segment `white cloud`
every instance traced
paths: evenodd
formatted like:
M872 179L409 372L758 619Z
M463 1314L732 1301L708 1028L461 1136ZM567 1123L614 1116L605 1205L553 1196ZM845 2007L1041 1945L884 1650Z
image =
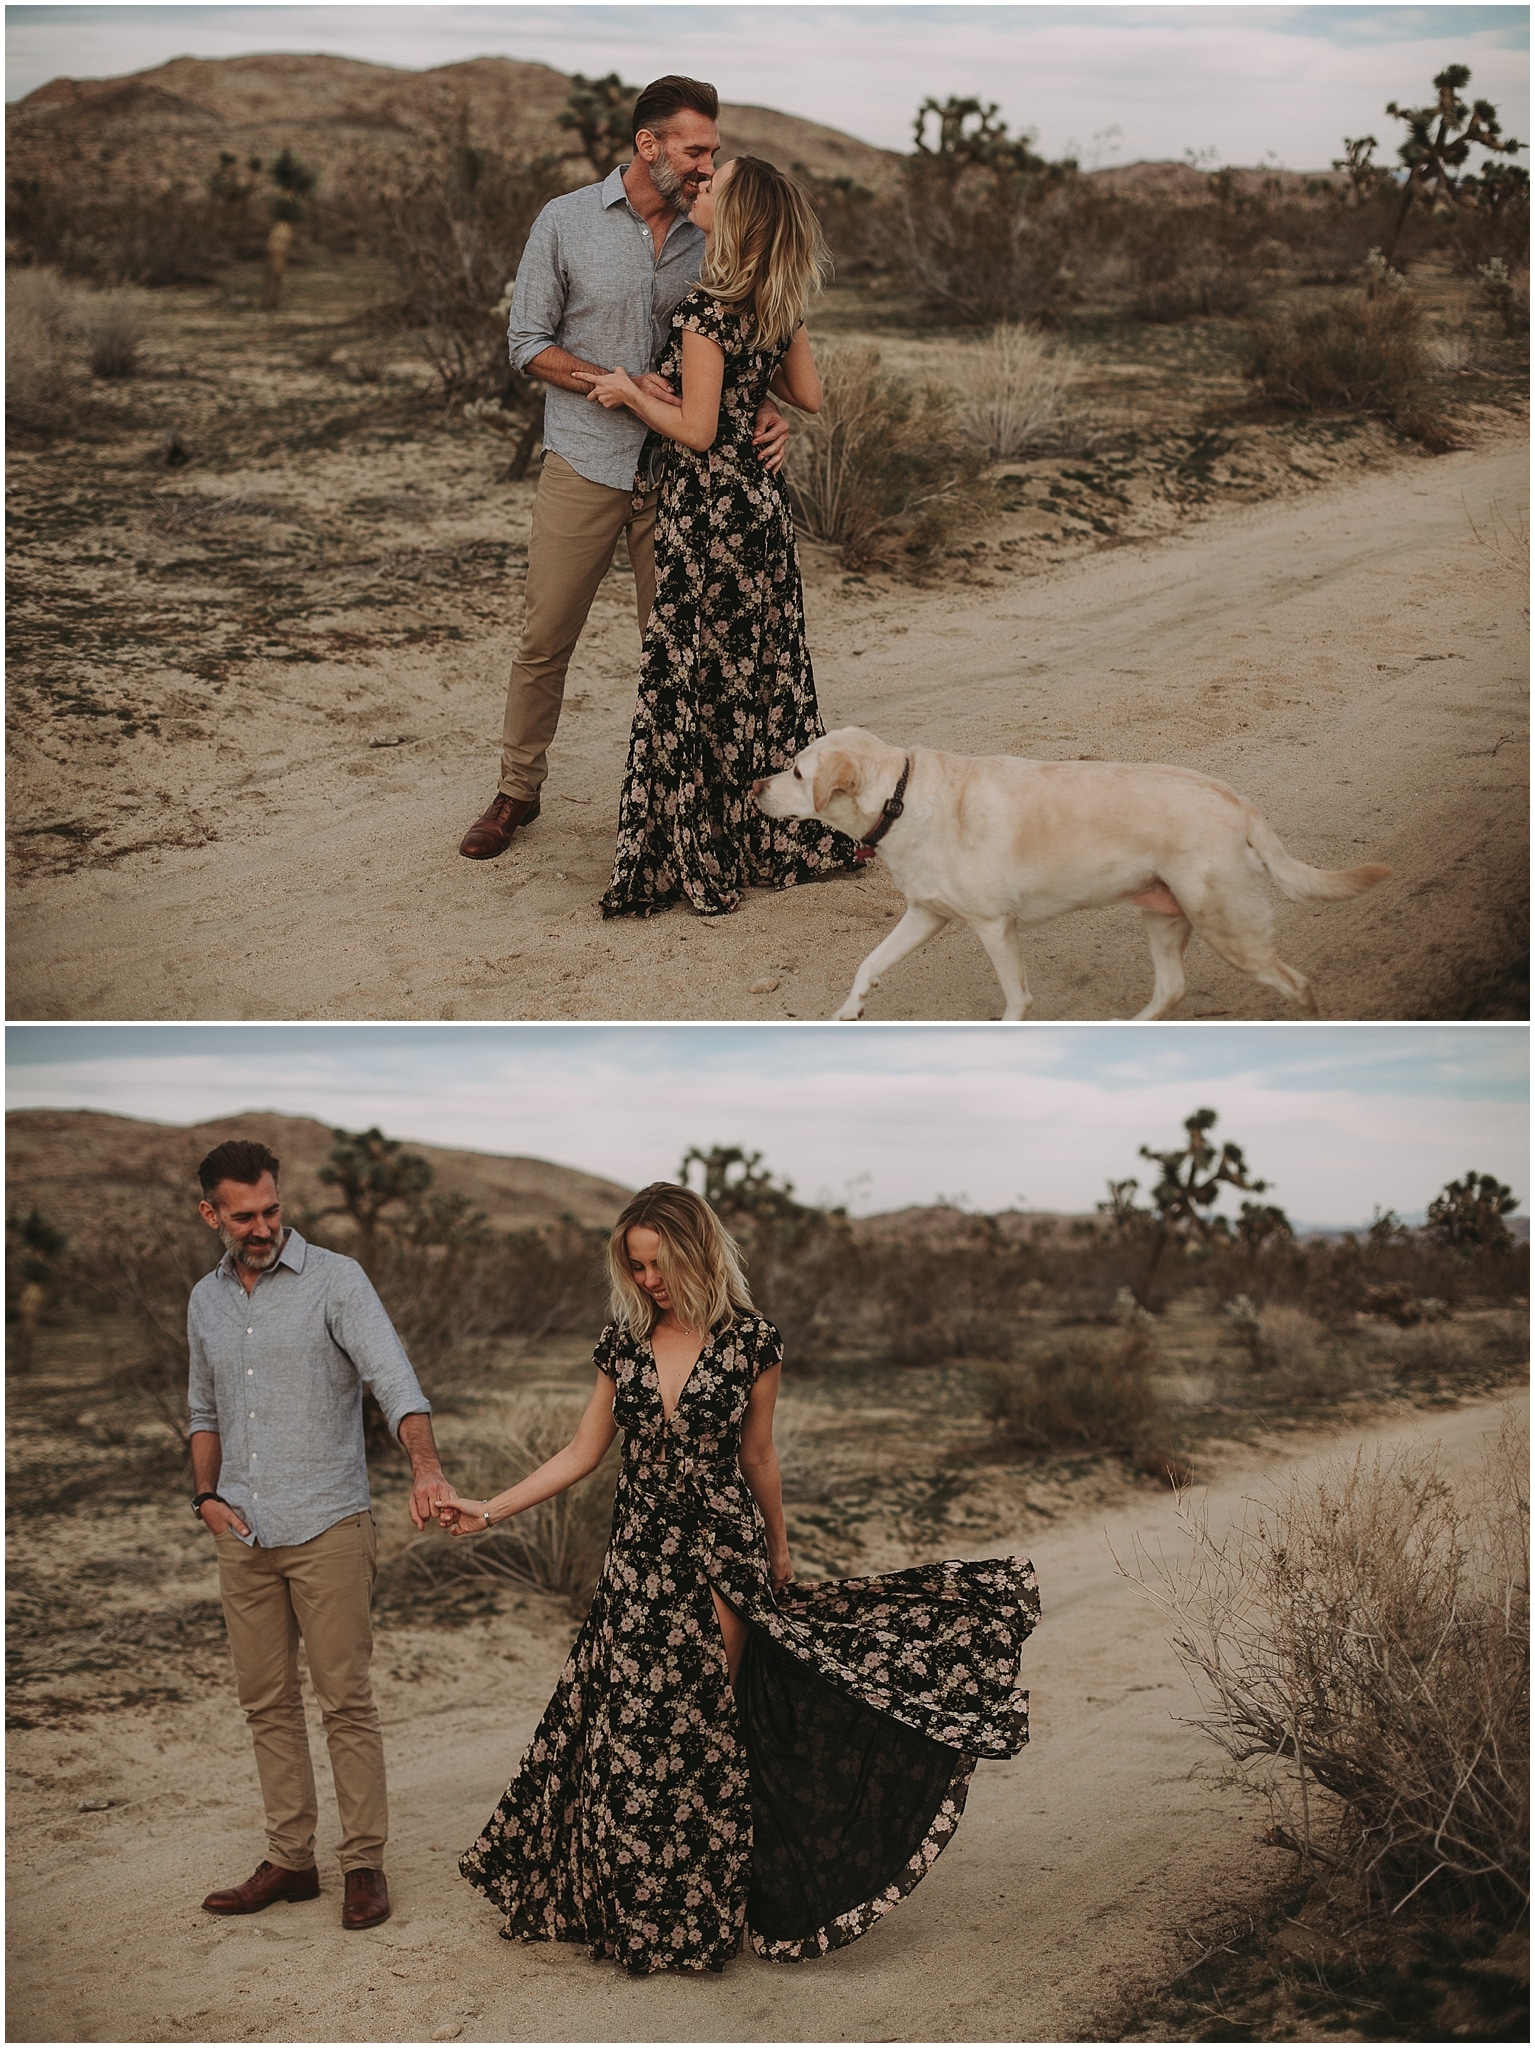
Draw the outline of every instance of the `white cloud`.
M973 1206L1089 1210L1109 1177L1148 1173L1137 1146L1175 1144L1184 1117L1206 1101L1222 1113L1218 1135L1235 1139L1293 1217L1315 1222L1366 1221L1376 1205L1418 1212L1445 1180L1475 1166L1527 1193L1525 1111L1517 1101L1453 1099L1404 1076L1403 1093L1276 1080L1258 1059L1247 1072L1226 1071L1242 1033L1211 1035L1205 1072L1195 1051L1176 1074L1092 1072L1092 1035L1038 1030L937 1033L917 1030L818 1039L806 1031L771 1034L768 1058L728 1031L699 1036L694 1060L682 1034L616 1030L536 1035L513 1028L466 1043L461 1057L447 1044L379 1031L377 1053L358 1054L351 1039L331 1053L313 1036L238 1055L191 1048L172 1057L101 1057L83 1043L80 1057L12 1067L10 1106L78 1106L183 1123L261 1106L358 1128L374 1123L412 1140L547 1158L635 1185L671 1175L688 1144L743 1143L807 1195L849 1199L860 1214L963 1192ZM1489 1053L1519 1033L1481 1038ZM862 1059L821 1047L865 1046Z
M1035 128L1047 154L1077 146L1085 159L1126 162L1212 149L1221 160L1251 164L1270 156L1292 168L1325 168L1347 134L1389 134L1386 100L1424 101L1434 72L1452 60L1471 64L1476 91L1497 102L1512 133L1525 132L1529 52L1516 41L1524 10L1209 6L758 6L104 7L8 9L8 93L19 94L56 75L105 76L152 67L176 55L223 56L275 49L319 50L417 69L492 53L598 74L614 68L636 81L674 68L713 78L727 100L775 106L901 151L909 147L912 112L924 95L981 94L998 101L1013 128Z

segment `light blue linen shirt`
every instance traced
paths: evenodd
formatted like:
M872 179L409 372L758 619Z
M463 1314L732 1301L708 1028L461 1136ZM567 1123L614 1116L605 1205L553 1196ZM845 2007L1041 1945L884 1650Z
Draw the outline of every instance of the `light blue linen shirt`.
M307 1243L296 1230L289 1230L281 1254L247 1295L229 1254L192 1289L188 1306L190 1430L217 1432L223 1456L216 1490L253 1532L245 1541L267 1548L305 1543L347 1516L370 1509L363 1426L362 1387L371 1389L394 1435L406 1414L431 1412L402 1345L370 1280L356 1260Z
M603 181L560 196L543 207L530 232L517 273L508 332L509 357L519 371L551 344L605 369L621 367L637 377L654 368L669 339L672 313L696 282L706 247L702 231L680 216L673 220L658 257L650 229L631 205L618 167ZM544 444L588 480L627 492L633 489L638 458L646 436L645 424L625 408L606 410L579 394L548 384L545 397Z

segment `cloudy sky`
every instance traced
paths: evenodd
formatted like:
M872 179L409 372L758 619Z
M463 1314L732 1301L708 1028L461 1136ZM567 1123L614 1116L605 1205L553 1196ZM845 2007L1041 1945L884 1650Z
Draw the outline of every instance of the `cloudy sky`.
M1034 129L1046 154L1077 153L1086 166L1208 152L1215 161L1325 169L1348 134L1393 135L1385 102L1424 103L1435 71L1456 60L1471 65L1474 91L1499 105L1506 132L1527 139L1529 11L1526 5L1237 5L888 4L626 4L385 6L329 3L305 6L125 5L8 6L6 97L15 98L56 76L106 77L150 68L181 54L209 58L273 51L316 51L416 69L496 54L599 75L615 69L634 82L674 69L712 78L728 101L764 104L841 128L886 148L908 149L912 112L924 95L983 95L998 102L1013 129Z
M744 1144L807 1196L847 1201L856 1214L957 1196L976 1207L1090 1210L1109 1178L1137 1172L1139 1143L1173 1144L1189 1112L1208 1103L1295 1220L1319 1225L1367 1222L1376 1205L1419 1214L1444 1181L1472 1169L1492 1172L1528 1196L1528 1033L1518 1026L985 1027L157 1026L12 1026L7 1036L9 1107L81 1107L182 1124L260 1107L424 1142L552 1159L634 1186L671 1175L688 1145Z

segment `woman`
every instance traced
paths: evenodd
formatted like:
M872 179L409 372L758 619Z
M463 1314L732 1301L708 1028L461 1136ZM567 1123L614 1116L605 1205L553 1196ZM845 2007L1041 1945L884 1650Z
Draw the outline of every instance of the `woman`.
M685 1187L656 1183L622 1212L608 1246L614 1317L597 1344L595 1390L571 1444L522 1482L481 1503L453 1496L440 1517L456 1534L478 1533L558 1493L596 1469L619 1427L626 1431L612 1536L592 1606L538 1730L506 1792L460 1870L506 1914L506 1938L579 1942L635 1972L721 1970L748 1924L757 1953L782 1960L815 1955L856 1939L921 1879L955 1829L977 1756L1014 1756L1027 1738L1027 1696L1016 1688L1019 1651L1039 1612L1031 1567L1019 1559L923 1566L886 1577L804 1586L794 1584L771 1429L783 1350L775 1329L753 1310L734 1245L709 1206Z
M610 409L626 405L651 428L637 482L648 485L659 466L660 490L655 536L656 596L645 639L611 883L602 901L603 916L651 915L684 898L704 916L734 911L746 886L784 887L855 866L855 843L820 822L767 821L749 800L752 782L781 770L822 732L808 650L792 521L779 480L765 471L751 444L755 415L769 388L806 412L819 411L823 393L803 324L805 305L826 267L825 248L813 213L793 182L762 160L743 156L721 167L690 213L709 243L699 283L674 312L672 341L657 367L681 392L681 409L645 395L623 369L588 378L591 399Z

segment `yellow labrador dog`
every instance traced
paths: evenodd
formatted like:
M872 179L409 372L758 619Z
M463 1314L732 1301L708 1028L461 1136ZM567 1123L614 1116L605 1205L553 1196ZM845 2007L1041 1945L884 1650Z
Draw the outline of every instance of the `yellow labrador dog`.
M818 818L880 852L908 903L905 917L861 964L837 1019L856 1020L879 977L957 918L970 926L986 949L1003 988L1005 1020L1021 1019L1032 1002L1018 941L1019 930L1070 911L1129 900L1142 909L1155 975L1153 993L1138 1019L1166 1017L1186 990L1182 956L1194 930L1230 964L1318 1014L1311 984L1276 954L1266 878L1293 900L1350 898L1375 886L1393 872L1376 864L1327 873L1291 857L1264 816L1226 785L1196 772L1172 766L965 756L890 746L865 729L835 730L799 754L791 769L753 785L758 809L771 818Z

